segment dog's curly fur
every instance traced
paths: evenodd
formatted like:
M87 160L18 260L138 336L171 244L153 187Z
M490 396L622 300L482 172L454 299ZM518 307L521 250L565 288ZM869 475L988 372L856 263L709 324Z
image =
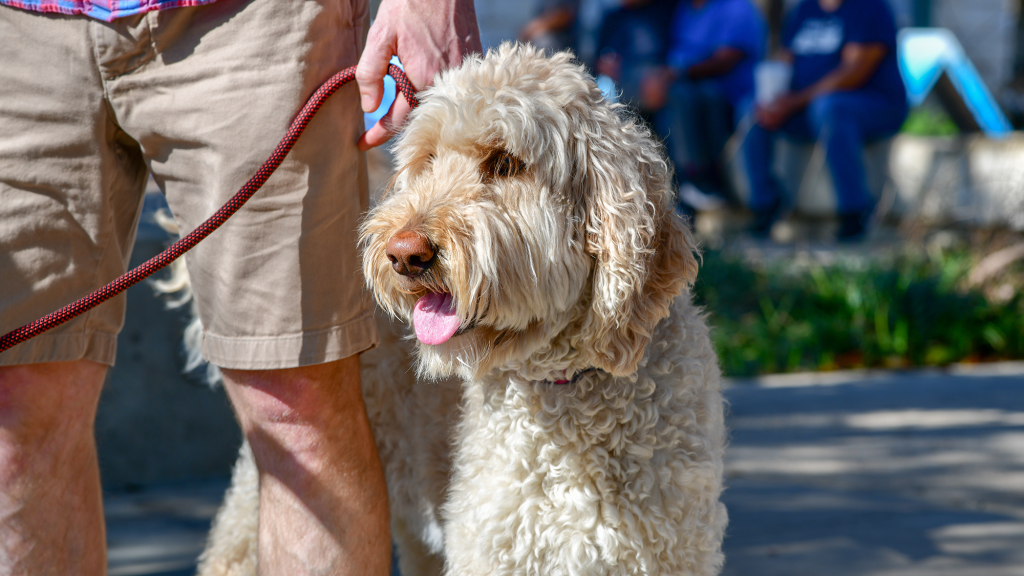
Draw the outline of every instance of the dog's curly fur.
M671 175L661 148L645 127L605 100L590 76L565 53L547 57L531 47L507 44L439 75L396 143L398 170L391 192L371 211L362 228L365 277L382 309L411 326L416 300L426 292L451 293L462 328L441 345L426 345L402 336L408 327L381 317L382 346L363 355L364 394L388 481L393 530L403 575L707 575L719 572L726 511L720 500L725 433L719 371L703 313L692 304L687 290L698 272L693 239L673 210ZM217 520L199 572L204 575L254 573L257 476L244 449L229 497ZM436 252L434 265L413 280L395 273L386 255L388 240L408 230L427 238Z

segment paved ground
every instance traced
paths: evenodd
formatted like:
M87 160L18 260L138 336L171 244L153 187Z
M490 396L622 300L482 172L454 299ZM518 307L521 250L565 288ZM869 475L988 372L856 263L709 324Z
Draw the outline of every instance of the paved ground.
M730 487L725 498L731 517L725 574L780 575L820 574L841 575L1024 575L1024 362L937 372L784 376L765 379L751 385L736 382L730 390L732 440L727 471Z
M724 575L951 576L1024 576L1024 363L1006 363L945 371L885 372L792 375L733 382L728 391L732 435L727 472L729 487L724 498L732 516L725 547L728 560ZM227 481L148 488L134 493L111 494L107 501L111 576L191 574L205 533Z

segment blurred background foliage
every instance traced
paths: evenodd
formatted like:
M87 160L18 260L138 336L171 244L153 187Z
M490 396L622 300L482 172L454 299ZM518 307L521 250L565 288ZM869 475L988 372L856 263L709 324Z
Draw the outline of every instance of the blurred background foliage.
M703 265L694 291L696 303L706 307L713 327L712 334L725 375L738 377L777 372L878 367L894 368L1024 358L1024 299L1021 295L1021 266L1002 271L988 284L974 285L968 279L981 258L965 247L908 248L880 257L847 257L826 263L758 262L747 256L719 251L704 252Z
M942 109L936 106L920 106L911 109L906 120L901 128L900 132L917 136L951 136L959 134L960 130L949 115Z

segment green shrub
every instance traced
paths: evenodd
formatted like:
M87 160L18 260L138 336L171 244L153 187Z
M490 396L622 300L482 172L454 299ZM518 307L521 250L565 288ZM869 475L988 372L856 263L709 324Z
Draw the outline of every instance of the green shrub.
M786 269L780 264L756 267L740 259L714 251L706 253L695 291L695 301L709 310L713 338L725 374L732 376L791 371L868 367L897 367L947 364L952 362L1024 358L1024 299L1018 294L1005 304L990 303L981 293L959 289L972 261L968 256L955 254L932 257L922 254L904 254L883 262L850 261Z
M912 108L900 131L907 134L921 136L950 136L959 134L959 129L947 113L941 109L924 106Z

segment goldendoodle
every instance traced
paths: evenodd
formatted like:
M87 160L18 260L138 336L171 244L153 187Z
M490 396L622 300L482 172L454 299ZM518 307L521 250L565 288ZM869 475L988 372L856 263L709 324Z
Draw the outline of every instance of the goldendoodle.
M670 170L659 142L620 106L609 104L586 71L565 53L548 57L532 47L507 44L439 75L396 143L397 173L391 190L368 215L361 228L365 277L381 308L381 346L363 356L363 390L387 477L393 528L402 575L706 575L718 573L723 563L721 544L728 517L720 497L725 434L719 370L703 312L692 304L688 290L698 272L693 239L675 212ZM225 503L215 523L199 574L254 574L259 479L245 448Z

